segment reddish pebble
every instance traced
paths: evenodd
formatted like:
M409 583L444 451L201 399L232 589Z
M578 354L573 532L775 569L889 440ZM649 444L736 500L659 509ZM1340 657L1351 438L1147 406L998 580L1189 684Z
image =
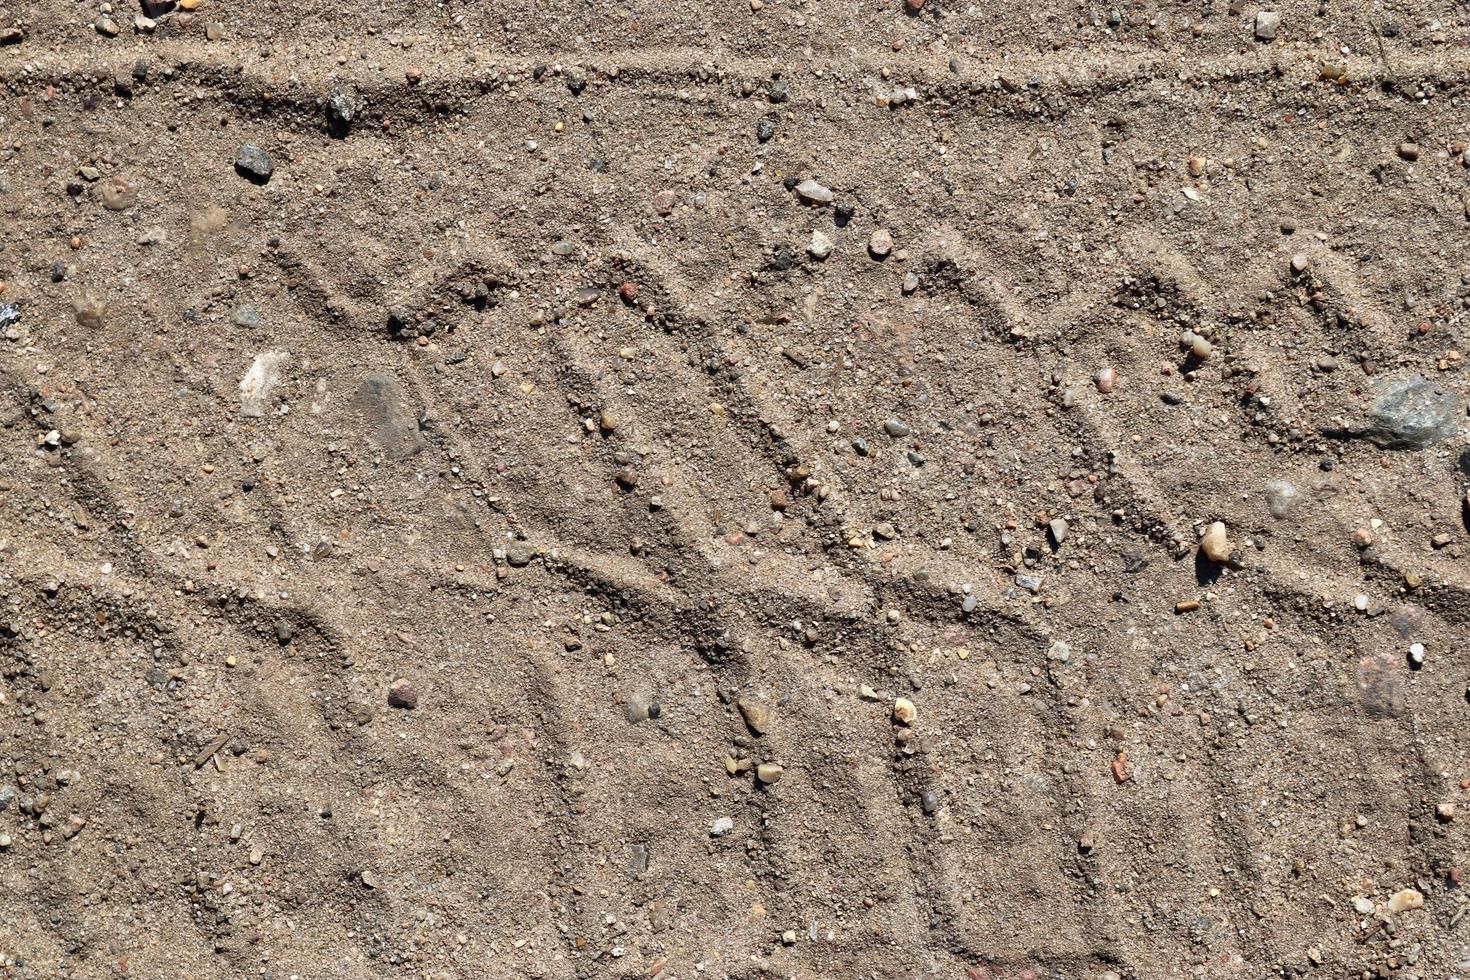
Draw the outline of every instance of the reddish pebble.
M1352 538L1355 546L1361 549L1366 549L1374 544L1374 538L1371 532L1366 528L1359 528L1353 532Z
M1111 771L1116 783L1121 784L1125 782L1131 778L1131 771L1128 764L1128 760L1126 752L1120 751L1111 764Z
M907 11L912 14L915 14L922 10L926 0L905 0L905 6Z
M410 709L415 708L418 702L418 694L415 687L409 680L401 678L395 681L390 685L387 700L390 707Z
M624 281L619 288L619 295L623 301L630 303L634 302L637 298L639 294L639 287L634 281Z
M1111 367L1107 367L1100 370L1096 375L1094 380L1098 391L1105 394L1110 393L1113 389L1116 383L1117 377L1117 373L1115 369Z

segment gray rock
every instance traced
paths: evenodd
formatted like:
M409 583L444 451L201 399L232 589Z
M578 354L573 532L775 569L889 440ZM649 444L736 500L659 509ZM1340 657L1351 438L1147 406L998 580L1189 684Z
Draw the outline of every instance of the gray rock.
M237 326L248 329L258 329L262 324L262 318L258 311L247 305L242 305L235 308L231 318L233 323Z
M392 376L385 373L375 373L364 378L354 398L353 405L357 412L370 426L369 437L373 444L394 459L406 459L424 448L425 443L417 418L401 396L396 382Z
M896 419L889 419L884 424L885 432L893 438L904 438L911 434L911 429L908 425L901 421Z
M21 319L21 312L19 306L13 303L0 304L0 328L7 327Z
M1295 512L1300 496L1299 492L1292 483L1283 479L1268 482L1265 487L1265 494L1269 511L1274 518L1281 520L1291 517Z
M1384 448L1421 449L1457 434L1459 429L1458 419L1463 415L1463 404L1459 396L1417 374L1383 384L1368 413L1369 427L1365 435Z
M17 789L12 785L7 784L5 785L0 785L0 812L5 811L14 802L18 795Z
M734 822L731 817L725 816L717 819L711 823L709 830L709 836L716 838L721 837L730 833L734 827Z
M356 94L351 88L335 88L330 93L327 100L326 111L329 123L336 130L345 132L355 120L359 111L359 102Z
M941 801L937 792L932 789L925 788L920 794L920 802L922 810L925 815L932 815L940 809Z
M1059 517L1049 522L1048 527L1049 533L1054 543L1059 546L1066 540L1069 530L1069 524L1067 520Z
M776 125L774 121L768 117L763 117L757 122L756 133L758 141L761 143L767 142L774 137L776 129Z
M1281 13L1272 11L1259 11L1256 16L1254 24L1255 37L1259 40L1266 41L1275 40L1281 19Z
M256 183L265 184L273 175L273 162L268 153L257 145L246 143L239 146L234 160L235 169L241 176Z
M1024 573L1017 573L1015 577L1015 584L1021 588L1033 594L1039 593L1042 585L1042 580L1040 576Z
M834 199L834 194L830 189L810 178L806 178L796 185L795 192L803 201L809 204L824 205L831 204Z

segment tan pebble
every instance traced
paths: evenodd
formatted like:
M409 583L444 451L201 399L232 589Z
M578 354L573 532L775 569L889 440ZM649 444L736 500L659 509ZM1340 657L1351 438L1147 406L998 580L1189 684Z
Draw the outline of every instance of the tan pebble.
M1230 558L1230 547L1225 524L1219 520L1210 525L1201 541L1201 550L1209 560L1222 564Z
M762 763L757 768L757 777L762 783L773 784L779 781L784 772L783 766L773 763Z
M1415 889L1403 889L1390 897L1386 907L1390 912L1397 913L1422 908L1424 904L1424 896Z
M911 725L916 721L917 713L916 707L910 700L901 697L894 700L892 715L895 720L904 725Z
M749 699L741 699L738 703L739 710L749 728L757 735L763 735L770 729L773 713L769 707L757 701Z

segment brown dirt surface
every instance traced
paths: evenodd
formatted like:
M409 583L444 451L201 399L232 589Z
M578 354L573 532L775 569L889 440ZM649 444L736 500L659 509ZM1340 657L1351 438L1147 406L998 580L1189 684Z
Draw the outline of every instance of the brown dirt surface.
M942 0L538 0L530 3L201 1L141 23L135 0L0 0L0 977L37 978L950 978L966 980L1320 977L1443 980L1466 972L1467 710L1464 411L1470 8L1449 0L1097 3ZM1390 437L1369 408L1416 374L1434 426Z

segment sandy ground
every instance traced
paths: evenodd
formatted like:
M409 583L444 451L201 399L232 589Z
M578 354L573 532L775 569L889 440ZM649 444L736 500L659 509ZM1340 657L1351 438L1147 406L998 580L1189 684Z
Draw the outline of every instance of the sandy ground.
M31 978L1065 978L1446 978L1466 974L1467 685L1463 422L1470 13L1462 3L1071 3L870 0L202 3L139 23L133 2L0 1L0 975ZM1381 385L1418 375L1440 387L1454 419L1426 445L1390 449L1362 436Z

